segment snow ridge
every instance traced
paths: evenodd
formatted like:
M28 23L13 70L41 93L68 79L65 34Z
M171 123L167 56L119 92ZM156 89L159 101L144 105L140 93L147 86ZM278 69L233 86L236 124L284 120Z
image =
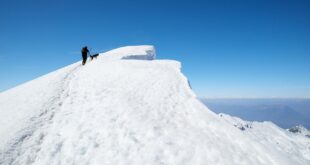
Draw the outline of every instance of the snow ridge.
M181 65L178 61L166 60L155 60L156 55L154 46L144 46L124 47L100 54L97 60L90 61L83 67L79 62L0 94L0 135L0 164L47 164L51 165L62 164L180 164L214 164L225 165L229 164L244 165L252 164L257 165L269 164L276 165L289 165L293 164L308 165L310 161L307 148L302 146L309 143L309 138L298 136L291 133L287 134L281 129L274 125L258 125L252 124L250 129L241 130L233 125L231 118L221 117L212 112L199 101L189 86L187 78L181 73ZM264 133L269 127L273 130ZM243 121L238 119L242 126ZM272 132L276 132L275 137Z

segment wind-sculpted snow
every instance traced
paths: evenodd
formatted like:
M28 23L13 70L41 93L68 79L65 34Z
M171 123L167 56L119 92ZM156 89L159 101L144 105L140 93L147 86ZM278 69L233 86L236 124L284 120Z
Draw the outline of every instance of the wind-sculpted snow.
M283 136L279 133L281 145L274 145L276 138L271 138L264 134L260 135L260 131L264 129L263 125L258 132L260 141L245 133L209 110L198 100L190 88L187 79L180 71L181 66L179 62L167 60L137 60L135 55L153 56L155 59L155 49L151 46L142 46L138 47L125 47L100 54L97 60L93 60L82 67L79 62L21 86L0 94L1 107L0 112L0 129L1 138L0 164L46 164L50 165L59 164L135 164L183 164L256 165L260 164L271 165L290 165L294 164L306 165L310 163L309 158L301 152L308 152L291 142L300 139L293 136ZM124 60L127 56L136 58L136 59ZM273 130L281 132L282 130L275 126ZM287 143L289 147L281 149Z
M105 56L105 59L117 59L115 60L123 59L142 60L154 60L156 57L156 52L154 46L146 45L142 46L131 46L123 47L109 51L100 55Z

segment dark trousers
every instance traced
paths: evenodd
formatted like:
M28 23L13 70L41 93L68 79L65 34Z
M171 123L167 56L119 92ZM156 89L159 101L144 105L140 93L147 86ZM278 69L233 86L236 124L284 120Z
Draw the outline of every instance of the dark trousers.
M83 58L82 65L86 65L85 64L87 60L87 54L82 54L82 60Z

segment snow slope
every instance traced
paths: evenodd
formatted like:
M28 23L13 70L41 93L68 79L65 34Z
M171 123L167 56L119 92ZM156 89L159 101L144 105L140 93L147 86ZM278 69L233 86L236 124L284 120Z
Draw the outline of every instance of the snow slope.
M63 68L0 94L0 164L46 164L50 165L59 164L112 164L215 164L224 165L231 164L242 165L255 164L278 165L288 165L295 164L306 165L310 164L309 151L305 146L310 142L306 137L292 134L288 135L277 126L273 126L273 131L263 132L270 128L262 125L260 129L253 129L253 133L246 133L233 125L231 120L225 119L215 114L202 104L191 90L186 78L180 71L181 66L179 62L170 60L155 60L156 54L153 46L134 46L130 47L124 47L100 54L97 60L90 61L83 67L79 62ZM276 146L276 141L282 144Z
M233 117L226 114L219 114L219 116L241 130L242 130L245 135L249 137L254 141L259 141L262 146L263 144L265 148L269 148L270 152L272 148L276 148L281 151L284 151L288 153L298 153L310 161L310 140L309 131L305 128L300 126L296 127L301 132L293 132L290 130L281 129L276 125L271 122L255 122L245 121L237 117Z

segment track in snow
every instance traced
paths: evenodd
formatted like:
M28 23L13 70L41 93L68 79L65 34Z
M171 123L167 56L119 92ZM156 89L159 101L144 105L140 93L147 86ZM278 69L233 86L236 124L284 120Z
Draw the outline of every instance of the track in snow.
M81 66L82 65L78 65L71 70L71 71L67 73L61 81L61 89L58 94L49 99L49 101L45 103L40 113L30 118L29 121L22 130L19 131L16 137L11 140L5 150L1 151L0 156L0 164L16 164L15 159L19 156L25 154L25 152L30 152L27 154L34 155L31 157L28 156L23 158L26 163L30 164L34 162L36 153L40 151L40 146L45 137L48 133L46 130L53 122L54 115L61 109L62 103L65 98L68 97L68 92L67 88L70 84L71 77L76 73ZM25 146L31 150L25 151Z

